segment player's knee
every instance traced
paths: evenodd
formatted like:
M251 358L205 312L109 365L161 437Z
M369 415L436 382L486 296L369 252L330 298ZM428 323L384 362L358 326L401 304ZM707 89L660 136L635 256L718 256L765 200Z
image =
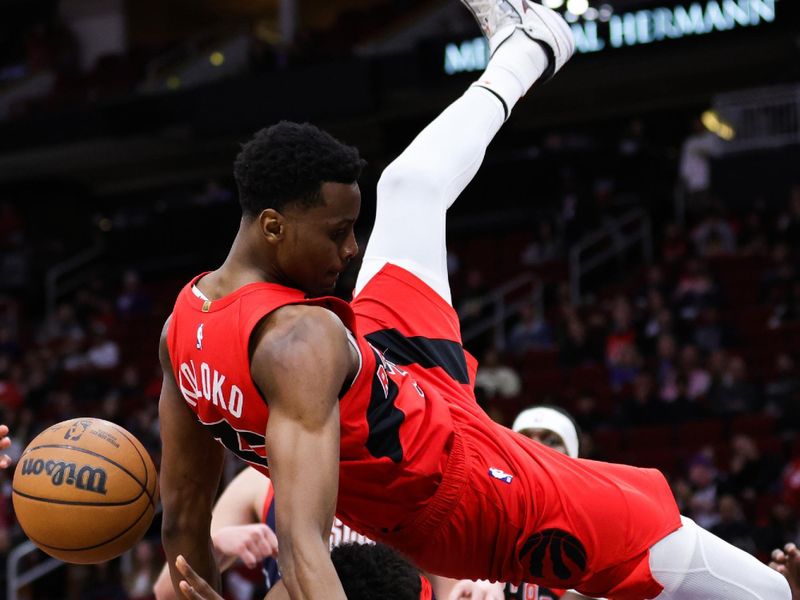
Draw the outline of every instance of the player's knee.
M791 600L792 596L790 587L786 578L781 574L766 566L759 574L763 583L763 587L760 591L760 598L767 600Z

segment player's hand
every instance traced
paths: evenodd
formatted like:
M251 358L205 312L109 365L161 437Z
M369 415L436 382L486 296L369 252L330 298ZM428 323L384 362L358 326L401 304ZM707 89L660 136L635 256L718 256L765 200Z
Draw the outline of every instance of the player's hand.
M780 549L774 549L771 556L772 562L768 565L777 571L787 578L791 589L793 600L800 599L800 550L792 543L787 543L782 550Z
M0 450L4 450L10 447L11 443L11 439L8 437L9 433L9 428L3 423L0 427ZM11 459L8 455L4 454L0 457L0 468L7 468L11 463Z
M503 584L499 583L494 583L483 580L476 581L468 580L461 580L456 584L451 592L448 600L504 600Z
M278 556L278 541L274 532L266 524L247 524L222 527L212 535L215 549L224 556L239 557L246 566L251 569L257 567L263 559Z
M182 555L179 555L176 560L175 566L184 578L179 583L179 587L183 597L188 600L224 600L224 598L215 592L210 585L191 568Z

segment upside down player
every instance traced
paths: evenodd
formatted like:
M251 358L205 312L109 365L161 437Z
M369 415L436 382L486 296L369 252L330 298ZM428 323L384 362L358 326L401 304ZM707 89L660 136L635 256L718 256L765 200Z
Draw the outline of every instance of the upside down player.
M477 171L487 146L521 96L537 81L549 79L570 57L575 47L569 28L557 13L526 0L464 0L488 35L492 56L482 78L432 122L384 172L379 183L376 220L351 305L325 296L357 251L352 228L361 207L357 181L362 163L356 151L311 127L284 123L258 133L237 157L235 173L244 216L228 257L218 270L195 277L181 292L161 337L160 356L165 375L161 398L163 541L176 590L181 577L175 561L180 553L214 589L220 583L210 544L209 521L224 452L215 439L273 479L283 580L269 592L269 599L345 599L326 545L334 512L351 527L402 552L425 570L443 576L533 583L622 600L687 598L787 600L791 593L785 578L680 516L666 481L658 471L572 459L495 424L478 408L473 392L475 362L465 355L447 281L444 232L446 211Z

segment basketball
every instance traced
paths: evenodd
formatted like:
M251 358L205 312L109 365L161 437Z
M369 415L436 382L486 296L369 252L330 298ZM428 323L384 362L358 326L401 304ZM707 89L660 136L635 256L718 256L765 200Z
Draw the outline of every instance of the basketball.
M49 555L67 562L84 564L101 562L114 558L129 549L144 535L152 520L158 499L157 472L149 454L134 436L116 424L96 418L78 418L61 422L45 430L32 440L20 458L13 479L12 494L14 510L21 526L32 542Z

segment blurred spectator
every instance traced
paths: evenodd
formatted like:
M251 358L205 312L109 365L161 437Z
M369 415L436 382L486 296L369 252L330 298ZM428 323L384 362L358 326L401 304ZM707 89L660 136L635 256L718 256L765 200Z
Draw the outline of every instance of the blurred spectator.
M575 310L571 310L566 315L559 328L558 343L560 363L565 367L573 368L595 360L585 326Z
M485 298L490 290L484 279L483 274L479 269L472 269L467 273L465 287L461 294L461 298L458 304L457 310L461 323L462 331L466 331L476 324L483 318L487 317L491 311L491 306L484 302Z
M800 507L800 456L796 456L783 468L782 480L781 498L783 502L795 508Z
M796 322L800 320L800 280L794 280L791 284L787 298L783 301L777 303L774 308L768 320L769 327L775 329L791 322Z
M529 350L538 350L550 348L553 344L553 337L549 326L543 317L538 311L536 306L532 304L525 304L520 312L520 319L512 328L509 335L507 344L510 351L519 354L523 353Z
M583 393L578 396L573 413L574 418L584 432L589 433L594 432L597 428L605 425L607 420L604 415L598 408L597 402L594 396L588 393Z
M85 328L94 321L100 322L108 328L113 327L117 321L114 312L113 303L108 299L108 295L103 280L99 278L95 278L85 287L77 291L74 301L74 306L77 319Z
M774 372L767 380L764 387L765 399L768 409L780 415L791 413L790 404L800 391L800 379L795 360L790 354L784 352L777 355L775 361Z
M753 210L746 214L738 235L740 254L747 256L766 256L769 251L769 243L767 234L760 211Z
M789 297L789 292L792 282L798 278L798 271L792 260L790 246L786 243L777 243L772 249L769 266L765 269L761 283L761 297L774 305L779 305L786 302Z
M634 382L641 370L642 360L633 344L625 344L620 347L615 359L609 366L609 383L613 391L620 391Z
M646 373L640 373L634 378L628 394L621 403L619 418L622 424L636 426L644 425L661 424L664 420L664 414L663 407L656 397L656 390L652 376Z
M720 141L715 135L705 129L701 121L697 119L693 121L691 134L685 139L680 152L679 177L686 195L687 209L690 214L702 213L708 206L711 183L711 157L718 153Z
M89 367L103 370L116 368L119 364L120 358L120 351L119 346L114 340L110 339L104 326L98 322L92 325L92 338L88 349L86 355L87 362Z
M635 118L630 121L619 140L618 147L618 151L621 156L631 158L635 158L644 153L648 145L647 139L644 135L644 122L639 118Z
M665 229L661 249L661 256L666 266L672 267L684 259L688 255L689 245L684 233L677 223L669 223Z
M735 436L731 443L731 455L728 476L725 486L726 490L749 502L755 502L758 493L768 491L777 481L780 475L781 466L771 457L762 455L755 440L748 436L739 434Z
M687 388L686 392L689 400L693 401L705 396L709 391L712 382L710 373L702 366L697 348L688 344L682 348L680 356L680 370L686 381Z
M116 303L117 312L124 317L129 317L149 314L152 307L152 299L150 295L142 289L139 275L134 271L128 271L124 274L123 281L123 290L117 298Z
M491 348L485 354L479 366L475 382L475 387L480 387L488 398L496 397L507 398L517 396L522 388L520 376L509 366L501 362L500 354L495 348Z
M784 501L777 501L769 507L766 523L756 531L756 542L762 557L767 557L774 548L778 548L789 541L796 543L800 542L800 531L798 530L797 509L798 504L790 504Z
M13 333L10 326L0 324L0 354L7 357L12 360L16 360L20 358L22 351L21 347Z
M721 322L719 316L719 310L713 306L708 306L701 311L694 329L694 342L697 346L699 350L705 353L710 353L728 346L731 344L732 334L731 329Z
M679 280L674 295L674 300L677 306L680 317L686 321L694 321L699 315L701 310L706 307L718 305L720 301L718 288L703 262L691 258L687 263L686 268Z
M755 530L746 520L741 505L733 495L722 495L719 500L719 522L709 530L722 539L739 548L750 553L756 553Z
M657 345L656 368L656 372L657 382L659 390L658 394L661 399L668 402L673 401L677 398L677 392L676 383L678 375L678 365L677 344L674 336L668 334L664 334L659 337Z
M746 364L742 357L736 356L730 359L719 383L713 387L710 393L711 408L715 415L725 416L755 411L758 404L758 396L757 391L753 384L749 381Z
M560 258L563 254L562 242L557 235L551 222L547 219L543 219L538 222L536 234L531 242L523 251L520 258L522 265L529 266L534 266L546 262Z
M68 303L63 303L56 310L45 322L39 333L39 342L45 344L50 344L57 346L67 341L80 342L86 337L86 333L78 321L75 312L74 307Z
M611 366L619 363L623 352L627 352L627 347L635 347L636 343L636 332L633 322L633 315L631 306L628 300L623 296L619 296L614 299L612 306L611 319L611 328L606 340L606 362ZM627 359L631 358L629 354L625 358Z
M0 407L8 411L17 411L22 404L23 400L23 395L17 381L12 378L9 372L9 376L5 378L0 378Z
M128 600L150 600L154 598L153 587L160 573L162 560L160 554L156 551L151 542L145 539L141 541L134 547L130 571L124 574L123 581Z
M700 452L690 459L688 477L691 493L688 504L688 516L703 528L710 529L720 522L720 518L716 509L718 497L718 487L720 483L720 475L711 458L706 453Z
M707 257L733 254L736 249L736 237L730 223L724 219L719 211L712 211L696 226L691 235L697 254L702 257Z

